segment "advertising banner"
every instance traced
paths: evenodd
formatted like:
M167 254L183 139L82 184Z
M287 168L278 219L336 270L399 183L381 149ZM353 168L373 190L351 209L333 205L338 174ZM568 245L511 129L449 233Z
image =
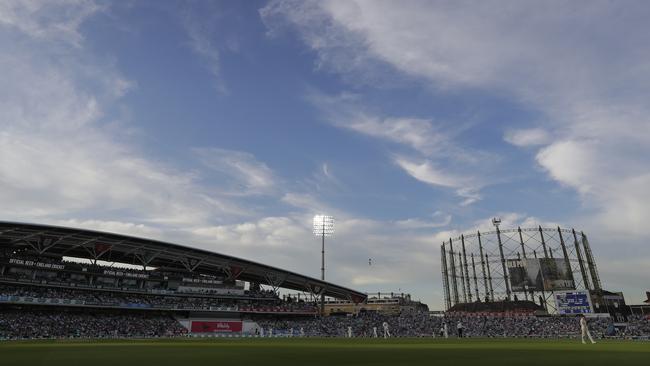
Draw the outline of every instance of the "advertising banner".
M507 265L512 290L517 292L526 291L547 291L570 290L575 289L575 285L572 272L568 262L564 259L550 258L533 258L535 259L508 260Z
M542 258L539 261L541 265L542 276L543 278L544 289L553 291L558 290L573 290L575 287L573 276L569 263L564 259Z
M554 295L557 310L559 314L589 314L593 313L593 309L588 291L564 291L562 292L556 292Z
M196 333L225 333L242 332L242 321L191 321L191 332Z
M18 296L0 296L0 302L22 303L29 304L37 304L60 305L58 304L67 305L84 305L86 301L82 300L64 299L46 298L22 297Z
M54 269L61 270L65 268L65 266L61 264L46 263L28 260L24 260L15 258L11 258L9 261L10 264L17 264L32 267L37 267L47 269Z
M511 290L515 292L521 292L526 291L527 287L529 290L532 286L527 274L527 269L526 265L525 260L508 260L507 265L511 286Z

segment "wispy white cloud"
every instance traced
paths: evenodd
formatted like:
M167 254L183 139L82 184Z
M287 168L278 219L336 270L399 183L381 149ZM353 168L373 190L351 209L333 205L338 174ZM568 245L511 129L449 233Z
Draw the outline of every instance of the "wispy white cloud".
M452 137L442 132L441 128L437 128L432 119L411 117L384 117L377 114L368 112L358 96L350 93L344 93L334 96L325 95L321 93L312 91L309 95L308 100L321 111L327 121L337 127L353 131L361 134L390 142L399 145L404 145L424 155L429 155L443 151Z
M216 90L220 93L224 94L228 93L228 89L223 79L221 67L221 53L218 41L218 33L215 28L220 19L220 14L219 9L215 6L211 6L208 2L208 9L197 8L193 7L193 3L187 3L184 11L182 15L181 23L186 32L189 42L189 47L199 58L213 77Z
M196 156L220 176L218 182L238 188L223 192L223 186L214 187L203 179L210 169L189 170L145 155L123 130L139 126L117 119L110 113L137 85L136 80L127 80L114 66L93 57L84 45L83 23L102 10L90 1L0 1L0 40L4 47L0 59L0 78L0 214L4 219L39 221L159 238L249 258L317 276L319 267L319 244L310 234L311 215L325 211L337 217L336 235L327 243L328 279L370 291L406 289L428 295L425 300L432 301L440 286L430 282L439 276L438 243L465 230L492 229L488 219L467 223L443 213L400 220L374 220L354 215L327 202L317 190L295 190L255 156L242 151L206 148L198 151ZM525 123L504 133L507 142L539 149L535 160L553 180L579 192L590 214L582 218L583 229L597 227L599 238L612 228L620 231L607 235L607 242L626 242L613 250L593 245L597 254L613 254L601 269L619 283L631 282L632 270L622 270L621 249L628 248L639 258L632 263L642 267L648 260L641 258L645 219L648 215L650 178L646 160L650 137L647 133L648 50L643 41L646 13L636 10L637 18L623 9L624 25L608 23L607 3L552 6L512 2L506 6L458 2L452 6L429 2L333 1L296 2L274 1L263 11L265 23L289 23L318 55L318 66L342 73L367 74L378 64L441 91L489 90L548 116L542 124L536 119L537 132ZM327 120L338 127L386 143L395 165L423 183L455 192L465 205L480 199L488 174L474 168L489 160L480 152L462 145L450 123L416 115L390 115L368 105L361 97L338 97ZM218 87L223 87L220 52L213 27L195 21L187 31L188 46L204 62ZM245 205L248 197L234 197L233 190L285 203L267 215ZM553 224L531 216L502 212L503 226ZM337 181L337 166L330 162L314 167L319 180ZM593 47L584 39L597 39L607 43ZM593 18L610 27L592 28ZM629 30L628 37L620 37L617 29ZM113 122L128 127L114 130Z
M506 140L517 145L540 146L537 161L553 179L580 192L584 203L597 213L592 219L612 230L622 232L638 227L638 222L649 214L642 207L650 207L648 188L641 188L650 172L645 157L650 155L650 135L648 129L650 110L646 101L650 95L650 70L647 63L650 54L645 37L649 29L645 18L650 14L650 8L643 2L630 2L625 5L605 1L585 2L578 1L553 3L517 2L456 2L452 5L438 2L414 1L397 3L389 1L336 1L300 2L278 0L271 3L260 12L270 28L277 29L286 26L294 30L317 55L321 64L338 72L365 72L359 59L387 64L400 74L419 78L437 91L489 90L511 98L513 102L544 115L543 123L535 120L536 130L523 121L520 129L506 133ZM423 174L419 175L436 184L450 185L454 183L435 174ZM624 202L628 222L616 219ZM553 131L554 140L542 131Z
M282 202L311 215L318 214L324 214L333 215L337 217L344 217L348 216L345 212L331 205L324 202L313 194L300 192L286 192L281 199Z
M328 163L324 163L321 165L321 169L322 175L330 181L337 185L341 184L332 171L331 167Z
M587 204L597 210L590 219L603 226L620 234L624 235L632 233L636 235L645 235L645 223L650 214L650 203L647 198L650 193L650 169L643 166L639 156L630 157L626 154L607 155L602 142L591 140L567 140L555 142L540 150L536 157L538 162L554 180L579 192Z
M283 247L290 248L296 244L295 241L306 240L311 240L311 231L308 222L298 222L296 219L288 217L266 217L256 221L227 225L198 227L191 230L192 234L213 239L215 242L235 244L239 246Z
M102 9L101 5L92 0L56 0L50 1L28 0L5 0L0 3L0 26L12 28L31 37L39 39L62 41L79 47L84 39L79 30L84 21ZM65 6L66 12L60 11Z
M308 99L322 111L325 119L334 126L392 143L391 149L400 150L412 150L422 157L418 163L401 155L393 154L392 160L401 168L416 179L427 184L456 189L456 193L464 199L462 205L468 205L480 200L479 188L489 181L485 167L490 165L497 159L491 154L476 149L459 147L455 140L455 129L427 118L403 117L381 117L366 111L359 100L358 96L348 93L343 93L337 96L328 96L313 91ZM480 171L483 175L473 174Z
M534 121L522 121L504 131L506 141L516 146L539 149L534 160L552 180L575 191L582 205L572 213L571 221L582 223L585 230L596 233L605 240L624 241L627 247L635 248L646 241L643 223L650 215L650 169L646 161L650 153L650 108L647 101L650 97L650 50L647 46L649 8L645 1L629 1L624 4L606 1L529 2L525 1L501 1L495 2L457 1L452 3L423 1L308 1L274 0L261 10L262 18L273 33L288 29L295 32L317 58L317 66L342 74L366 74L376 72L376 68L367 66L381 64L394 72L395 79L412 78L440 93L449 92L457 94L467 90L495 93L537 116ZM433 185L459 187L460 176L443 174L449 165L439 166L437 161L403 164L416 178ZM594 248L617 259L629 254L603 246Z
M513 145L522 147L533 146L545 145L551 142L552 140L551 136L546 130L538 128L533 128L531 129L525 129L509 130L505 132L504 139L505 141Z
M606 200L594 195L584 196L585 201L597 202L600 210L607 217L616 215L611 209L619 202L643 202L650 207L648 191L613 189L606 176L617 174L617 180L627 182L643 181L649 170L642 162L649 153L648 117L650 110L645 100L650 96L650 70L646 61L650 56L644 36L648 30L644 17L650 14L650 9L643 1L620 4L603 1L589 2L588 12L581 1L553 3L510 2L484 3L460 1L451 6L440 2L411 1L398 4L390 1L339 1L297 2L289 0L273 1L260 12L271 31L285 27L296 30L305 43L318 55L320 64L342 73L366 73L365 61L385 63L401 74L419 78L438 91L490 90L510 97L515 102L545 115L544 124L536 120L537 130L526 126L506 132L506 140L516 145L542 147L536 159L553 178L584 193L586 188L596 192L610 191ZM614 226L619 220L601 222L615 230L627 230L626 226ZM562 136L556 142L545 131L553 131L553 136Z
M429 220L425 220L417 218L411 218L404 220L400 220L396 222L397 226L408 229L428 229L445 227L449 225L452 221L452 217L450 214L446 214L440 211L436 211Z
M451 188L455 189L457 195L465 199L460 204L466 206L471 204L481 199L479 191L481 187L481 183L477 182L474 178L455 174L448 169L444 171L435 166L433 162L429 160L422 160L418 161L401 156L394 156L394 162L408 174L414 178L429 185Z
M575 188L582 193L587 193L592 190L595 183L589 175L596 167L597 162L592 159L594 158L593 149L598 149L595 142L567 140L554 143L550 146L543 148L537 155L537 160L539 164L547 169L552 178L567 185Z
M194 151L199 157L202 163L209 168L225 174L229 178L233 179L236 185L235 190L230 194L255 194L268 193L275 188L276 183L276 179L271 169L264 163L257 160L253 155L249 153L218 148L195 148Z
M358 117L350 121L344 127L363 134L410 146L416 150L425 154L429 154L436 150L436 145L440 143L443 137L433 131L433 127L430 120L426 119L410 118L386 118L382 120L375 117L364 115L359 115Z
M395 163L403 169L410 175L416 179L431 185L455 188L460 188L466 183L464 178L451 175L438 169L429 161L416 162L412 160L398 156L395 159Z
M39 3L3 3L3 22L23 13L29 26L16 28L18 32L2 32L0 36L7 41L7 52L0 55L2 69L12 71L0 73L0 140L0 198L4 203L0 211L4 218L34 220L92 216L109 217L118 212L124 219L159 225L192 224L245 214L246 210L225 197L216 195L211 187L201 184L195 172L185 171L145 156L121 130L110 128L115 122L128 124L128 121L116 121L110 113L134 84L124 78L114 66L97 59L85 49L79 28L93 13L91 3L81 1L49 3L43 8ZM69 42L48 38L37 29L63 28L65 35L72 37ZM255 187L264 186L264 177L251 175L244 177ZM244 165L231 174L244 174L248 166ZM66 54L63 58L53 59L53 55Z
M154 239L164 240L164 231L157 227L147 225L140 223L125 222L110 220L99 220L93 219L89 220L81 219L66 219L50 220L46 219L41 223L45 223L58 226L82 228L104 232L115 233L125 235L129 235Z

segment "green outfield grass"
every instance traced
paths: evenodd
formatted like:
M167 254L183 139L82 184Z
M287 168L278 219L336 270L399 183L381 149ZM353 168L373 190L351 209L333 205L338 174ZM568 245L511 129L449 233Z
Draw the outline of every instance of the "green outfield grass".
M92 366L165 365L183 366L188 365L222 365L299 366L336 365L447 365L451 366L470 365L474 366L541 365L549 366L566 365L602 365L613 366L650 364L650 342L600 342L594 345L583 345L575 341L466 339L461 340L407 339L294 339L230 339L194 340L39 341L0 342L0 365L30 365L65 366L88 365Z

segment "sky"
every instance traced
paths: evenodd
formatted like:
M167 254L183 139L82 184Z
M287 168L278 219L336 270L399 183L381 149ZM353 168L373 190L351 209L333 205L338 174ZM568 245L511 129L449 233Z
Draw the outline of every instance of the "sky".
M558 225L587 232L605 289L624 291L628 303L639 303L648 289L650 194L650 6L646 1L418 1L354 0L188 1L0 0L0 220L33 222L95 229L168 241L251 259L315 277L320 275L320 243L311 233L313 214L334 215L336 234L326 242L326 276L329 281L367 292L407 292L438 310L443 306L439 247L444 239L487 226L494 215L502 218L502 227Z

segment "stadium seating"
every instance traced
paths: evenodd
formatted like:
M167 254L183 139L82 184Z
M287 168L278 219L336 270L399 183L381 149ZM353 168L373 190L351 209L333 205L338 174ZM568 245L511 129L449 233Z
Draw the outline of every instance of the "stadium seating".
M76 310L28 310L22 309L8 310L0 311L0 339L28 339L51 338L120 338L124 337L141 338L173 337L186 334L185 328L169 314L163 314L147 312L129 312L99 311L87 312Z
M413 311L409 312L404 311L398 316L383 315L376 313L361 313L356 317L342 316L333 316L322 318L294 320L281 319L260 321L259 324L265 329L272 329L279 334L285 334L292 328L295 336L301 327L307 336L343 337L347 336L347 328L351 327L355 337L371 337L375 326L380 334L384 322L388 323L392 335L398 337L423 337L442 336L441 331L446 323L449 336L454 337L459 321L463 326L465 337L475 337L502 338L506 337L521 338L573 338L578 337L580 330L577 317L557 316L538 317L531 315L489 315L482 313L473 314L469 313L449 313L442 317L432 317L426 312ZM631 316L626 326L619 327L614 337L625 338L650 336L650 322L648 318L640 316ZM589 320L589 326L593 334L598 337L606 337L607 328L614 323L608 318L598 318Z
M191 296L158 295L104 290L98 290L29 285L29 286L0 284L0 303L11 304L17 304L68 305L103 308L108 307L129 309L134 308L168 310L216 311L223 312L252 313L284 313L315 314L318 310L314 304L301 302L289 302L283 301L276 297L274 301L264 300L247 300L208 296L199 297Z
M258 322L257 335L261 335L260 328L267 330L267 336L346 337L350 328L354 337L373 337L375 327L380 337L385 322L388 326L393 337L424 337L439 336L446 323L449 336L454 336L457 324L462 324L466 337L531 337L554 338L578 337L579 327L576 317L554 316L535 316L538 306L531 302L474 303L456 307L442 316L432 316L425 307L396 307L402 311L395 313L361 312L355 316L340 316L318 317L318 305L288 297L283 300L273 291L263 291L257 286L245 291L240 284L217 277L198 277L189 273L170 273L160 270L117 269L112 267L63 261L45 257L12 256L2 264L0 275L0 339L66 338L165 337L185 336L188 332L177 319L193 314L203 316L230 317ZM626 324L614 326L613 321L607 318L590 319L589 325L595 337L650 337L650 324L647 317L633 315Z

